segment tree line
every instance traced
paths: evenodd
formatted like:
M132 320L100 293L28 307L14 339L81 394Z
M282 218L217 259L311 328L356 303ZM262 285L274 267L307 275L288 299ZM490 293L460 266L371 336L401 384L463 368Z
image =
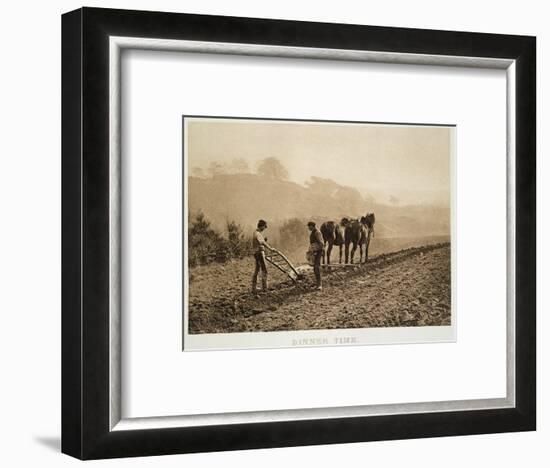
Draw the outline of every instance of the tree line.
M242 158L235 158L229 162L212 161L206 168L196 166L191 169L191 175L194 177L204 178L230 174L248 174L253 173L248 162ZM281 180L287 180L289 177L289 173L282 163L276 157L268 157L259 161L255 168L255 173L261 176Z
M189 265L192 266L209 263L213 261L221 262L225 262L233 258L241 258L248 254L252 246L252 237L245 235L241 226L233 221L227 221L225 228L225 232L223 233L212 227L210 222L201 211L189 219L188 240L188 253Z
M188 239L188 261L190 267L207 264L213 262L225 263L233 259L239 259L252 254L252 232L246 235L241 225L233 221L228 221L223 232L213 227L211 223L201 211L200 211L189 218ZM286 221L278 228L278 239L274 242L269 242L272 246L287 252L294 252L302 248L307 239L307 233L305 227L306 220L293 218Z

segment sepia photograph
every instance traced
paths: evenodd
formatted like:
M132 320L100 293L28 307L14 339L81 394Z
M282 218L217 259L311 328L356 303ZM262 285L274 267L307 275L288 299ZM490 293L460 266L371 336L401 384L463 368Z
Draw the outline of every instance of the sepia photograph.
M183 116L184 199L184 350L205 349L227 349L444 341L454 339L452 292L453 171L455 126L449 125L410 124Z

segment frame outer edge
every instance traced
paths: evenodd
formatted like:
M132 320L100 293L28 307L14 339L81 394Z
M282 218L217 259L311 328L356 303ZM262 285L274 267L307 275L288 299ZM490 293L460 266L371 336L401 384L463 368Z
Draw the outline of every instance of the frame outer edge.
M534 38L466 33L239 18L84 8L63 16L63 114L62 118L63 286L63 419L62 451L77 458L90 459L355 442L533 430L535 425L535 285L535 168L536 124L535 53ZM431 50L435 37L443 38L434 54L453 52L519 59L517 90L518 100L516 119L518 132L517 149L517 249L521 248L517 267L521 280L516 275L518 313L516 354L518 399L516 409L488 410L439 414L422 413L413 415L303 421L196 428L182 428L110 432L109 427L109 339L108 277L108 193L108 162L105 155L108 148L108 72L105 61L109 35L138 35L162 36L202 41L205 34L223 42L232 42L237 36L253 43L259 36L269 43L325 47L327 43L362 50L368 46L375 50L386 50L408 37L404 52L420 53ZM298 27L301 35L294 36Z
M81 266L82 270L81 285L81 295L82 307L80 336L81 340L81 447L80 458L84 460L100 458L108 448L110 437L110 348L109 241L109 190L110 186L109 173L109 33L110 21L105 19L103 9L84 7L80 9L81 19L81 113L80 117L81 127L81 226Z
M82 160L81 100L82 94L82 10L76 10L62 15L62 169L62 348L61 352L62 366L62 383L61 452L82 459L82 361L81 348L82 302L81 298L82 266L82 227L82 182L81 178Z
M516 336L521 337L516 344L516 409L520 413L526 430L536 430L536 37L525 37L522 52L517 58L516 73L516 95L518 96L516 104L516 199L516 271L521 274L516 274Z

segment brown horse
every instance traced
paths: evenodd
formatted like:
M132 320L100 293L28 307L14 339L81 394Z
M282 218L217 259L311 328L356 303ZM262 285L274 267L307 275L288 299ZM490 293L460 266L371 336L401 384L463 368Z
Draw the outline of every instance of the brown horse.
M375 218L374 213L367 213L367 215L357 219L347 220L345 217L341 222L347 221L344 233L345 255L345 262L353 263L356 250L359 246L360 256L359 263L363 263L363 246L365 246L365 258L364 262L366 263L368 259L368 252L371 236L374 236L374 226ZM351 259L349 253L349 247L352 243Z
M374 238L374 231L375 217L374 213L367 213L366 216L361 218L362 222L363 222L367 229L367 234L365 242L365 264L368 260L368 254L371 237Z
M330 264L330 258L333 246L335 245L339 247L339 263L342 263L342 248L344 244L344 239L343 230L338 223L336 223L333 221L327 221L321 225L320 229L323 237L324 242L324 246L326 250L326 255L324 249L323 253L322 262L325 263Z

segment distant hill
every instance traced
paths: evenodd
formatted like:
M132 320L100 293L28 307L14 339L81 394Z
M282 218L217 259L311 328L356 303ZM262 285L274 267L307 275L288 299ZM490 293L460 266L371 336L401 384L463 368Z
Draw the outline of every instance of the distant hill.
M291 218L310 219L320 222L327 220L339 220L345 216L358 217L368 212L374 212L376 216L376 237L407 237L443 235L450 235L450 211L448 207L428 206L394 206L379 204L371 197L362 196L360 192L354 188L341 186L329 179L312 178L311 182L305 186L293 182L271 178L255 174L228 174L206 178L188 177L188 195L190 215L202 211L215 227L223 230L227 222L233 220L242 225L245 230L252 230L259 218L266 219L270 224L270 237L276 236L278 228L286 220Z

